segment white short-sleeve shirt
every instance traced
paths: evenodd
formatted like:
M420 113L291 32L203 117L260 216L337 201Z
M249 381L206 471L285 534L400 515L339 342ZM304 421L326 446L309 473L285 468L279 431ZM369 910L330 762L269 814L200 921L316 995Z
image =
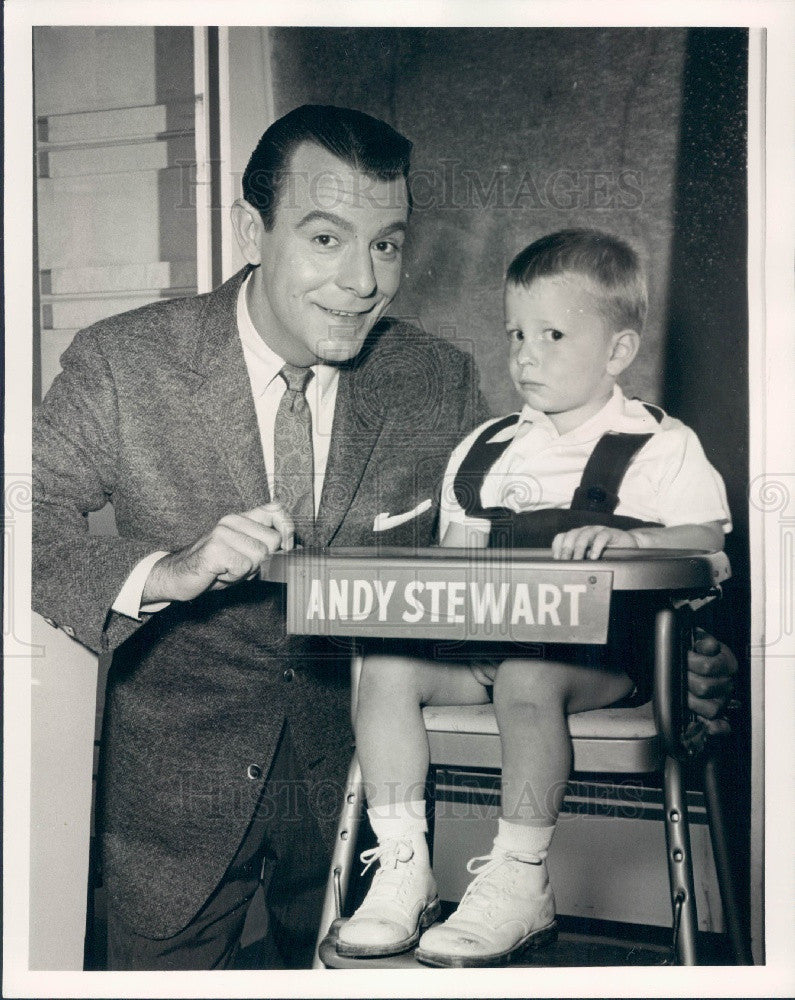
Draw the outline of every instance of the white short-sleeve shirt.
M654 435L634 456L621 484L616 514L668 526L720 522L727 534L732 526L723 479L709 462L695 433L680 421L665 414L659 423L640 400L629 400L617 385L609 401L597 414L566 434L560 434L548 416L525 405L516 424L496 433L490 441L511 441L484 478L480 496L482 507L502 506L515 511L569 507L587 462L599 439L609 431ZM455 499L453 484L460 465L481 432L503 418L494 418L477 427L452 452L444 478L440 519L440 538L451 523L488 528L489 522L468 517Z

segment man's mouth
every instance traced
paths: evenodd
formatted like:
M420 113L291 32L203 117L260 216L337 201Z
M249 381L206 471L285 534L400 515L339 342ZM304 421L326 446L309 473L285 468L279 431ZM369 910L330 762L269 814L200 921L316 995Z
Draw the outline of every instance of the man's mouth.
M323 306L319 306L323 311L330 315L341 318L353 319L363 317L372 311L372 306L366 310L356 311L348 311L328 308Z

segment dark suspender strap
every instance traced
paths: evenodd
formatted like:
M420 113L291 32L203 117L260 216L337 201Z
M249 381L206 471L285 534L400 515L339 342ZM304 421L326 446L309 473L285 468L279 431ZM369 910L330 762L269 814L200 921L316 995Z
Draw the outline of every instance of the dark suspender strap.
M574 494L570 510L587 511L611 514L615 511L619 501L619 489L627 469L635 455L653 435L610 432L602 436L596 445L585 467L580 484Z
M579 486L572 497L571 511L613 514L619 502L619 490L627 469L634 457L652 435L608 432L599 440L586 465ZM476 439L461 464L454 480L455 499L469 516L494 517L501 508L484 511L481 505L480 494L485 476L513 439L496 442L489 440L517 422L521 414L512 414L487 426ZM644 402L644 407L659 424L665 414L660 408Z
M468 516L482 511L480 493L485 475L512 441L512 437L498 443L489 441L493 436L518 422L520 414L514 413L487 426L476 439L461 463L455 478L453 488L456 501Z

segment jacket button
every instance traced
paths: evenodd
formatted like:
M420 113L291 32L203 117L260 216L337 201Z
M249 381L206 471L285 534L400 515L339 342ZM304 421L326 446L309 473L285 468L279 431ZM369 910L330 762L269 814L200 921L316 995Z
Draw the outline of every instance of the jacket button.
M74 629L70 626L63 626L63 631L71 638L75 638L75 633Z
M247 771L247 777L252 780L259 780L262 776L262 770L258 765L254 764L249 764Z
M283 680L288 683L293 681L295 674L293 668L286 668L283 673Z

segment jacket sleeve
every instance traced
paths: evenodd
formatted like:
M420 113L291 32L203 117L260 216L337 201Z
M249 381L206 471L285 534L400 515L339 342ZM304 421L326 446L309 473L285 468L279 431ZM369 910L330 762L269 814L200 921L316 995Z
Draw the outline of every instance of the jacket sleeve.
M116 647L143 623L112 612L110 608L124 581L138 561L155 547L145 540L89 534L87 515L112 501L118 477L117 395L109 366L91 329L79 333L61 359L63 368L33 419L33 524L32 607L97 653Z

